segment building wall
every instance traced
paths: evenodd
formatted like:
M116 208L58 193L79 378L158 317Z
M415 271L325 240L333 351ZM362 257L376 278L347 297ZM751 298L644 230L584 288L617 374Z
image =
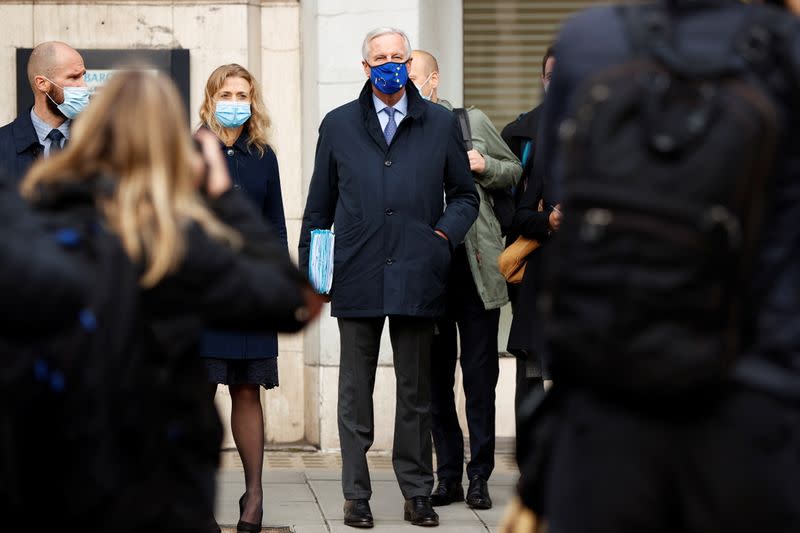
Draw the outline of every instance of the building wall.
M15 48L29 48L46 40L62 40L77 48L184 48L190 50L190 106L194 126L205 82L214 67L235 61L249 68L261 82L273 123L272 141L279 160L290 250L295 258L302 214L313 164L318 124L328 111L356 97L365 79L360 63L362 38L371 28L388 25L403 28L411 38L412 46L432 51L439 58L443 81L439 92L458 106L462 100L462 73L461 0L233 0L212 2L205 0L33 0L0 3L0 19L5 22L0 38L0 71L8 73L6 87L0 94L0 125L10 121L16 115ZM336 320L327 315L301 335L280 336L279 367L281 386L263 394L267 442L277 444L306 442L327 449L339 448L336 418L339 342ZM384 336L375 390L376 438L374 449L391 448L395 386L388 335ZM513 360L502 358L498 400L498 436L513 436ZM228 419L230 397L222 386L216 398L224 419ZM456 392L463 420L463 391ZM234 445L228 431L224 446Z

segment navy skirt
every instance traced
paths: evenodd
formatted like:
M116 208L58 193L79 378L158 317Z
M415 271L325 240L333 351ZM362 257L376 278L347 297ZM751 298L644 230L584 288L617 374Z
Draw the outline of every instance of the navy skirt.
M262 386L266 389L271 389L279 386L278 375L277 357L261 359L238 359L204 358L209 376L209 382L214 383L228 385L257 384Z

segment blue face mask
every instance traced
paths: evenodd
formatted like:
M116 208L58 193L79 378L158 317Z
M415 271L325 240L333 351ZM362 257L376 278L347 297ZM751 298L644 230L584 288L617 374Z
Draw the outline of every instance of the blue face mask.
M223 128L235 128L243 125L251 117L251 107L249 103L243 102L219 101L216 103L215 118Z
M58 105L48 93L47 95L53 102L65 117L72 119L82 112L89 103L89 91L87 87L62 87L47 78L44 78L63 90L64 102Z
M373 85L375 87L384 94L394 94L404 87L408 80L408 73L406 63L395 63L389 62L382 65L370 67L370 78Z

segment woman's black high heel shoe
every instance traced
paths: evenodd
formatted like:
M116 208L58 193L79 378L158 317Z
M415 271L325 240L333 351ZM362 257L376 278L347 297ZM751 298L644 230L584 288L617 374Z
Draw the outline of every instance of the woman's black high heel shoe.
M260 533L261 529L261 524L263 517L263 508L260 514L258 523L254 523L246 522L241 520L244 510L245 502L247 498L247 493L245 492L241 497L239 501L240 518L237 524L237 532L248 533Z

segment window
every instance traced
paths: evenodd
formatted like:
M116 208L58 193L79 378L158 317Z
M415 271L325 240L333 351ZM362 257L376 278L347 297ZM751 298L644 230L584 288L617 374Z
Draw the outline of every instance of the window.
M581 9L606 2L599 0L574 1L570 0L463 0L464 44L464 101L466 105L474 105L482 110L491 118L498 130L521 114L535 107L541 101L541 64L543 55L552 42L560 25L568 16Z

